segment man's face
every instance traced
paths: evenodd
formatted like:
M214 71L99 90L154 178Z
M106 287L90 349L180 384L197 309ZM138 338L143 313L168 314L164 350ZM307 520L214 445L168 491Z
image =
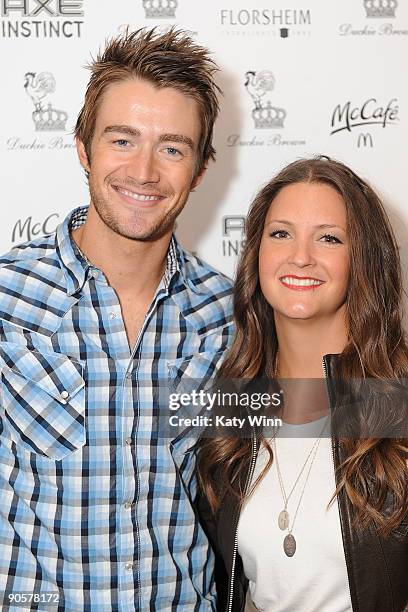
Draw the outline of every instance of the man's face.
M143 79L132 79L110 85L103 94L97 114L94 134L91 146L91 160L87 159L83 143L77 142L79 156L82 165L89 173L89 183L91 203L106 226L116 233L132 240L153 241L171 232L176 218L183 208L190 192L200 181L204 172L194 179L201 128L197 102L173 88L159 89Z

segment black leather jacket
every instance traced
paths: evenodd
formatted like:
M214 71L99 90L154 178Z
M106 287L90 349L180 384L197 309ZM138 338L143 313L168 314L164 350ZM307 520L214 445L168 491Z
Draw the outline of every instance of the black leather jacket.
M408 612L408 516L393 535L386 539L382 538L371 528L358 533L352 528L350 503L343 490L338 497L338 504L345 557L353 612ZM233 495L227 496L215 517L211 511L205 498L200 494L197 499L197 506L202 524L216 553L216 562L215 577L217 587L219 612L244 612L248 582L244 574L242 561L237 551L237 532L240 510L239 504ZM336 356L328 355L323 358L330 392L330 376ZM332 443L334 463L335 467L339 466L343 459L339 445L333 438ZM246 481L250 482L257 455L257 445L254 437L251 468L246 476Z

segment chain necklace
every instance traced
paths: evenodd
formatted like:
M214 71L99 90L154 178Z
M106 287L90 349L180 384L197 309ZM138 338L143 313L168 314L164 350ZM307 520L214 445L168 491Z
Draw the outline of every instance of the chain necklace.
M318 437L313 444L288 496L285 489L277 455L276 436L272 439L274 455L278 479L284 504L283 510L279 513L278 520L278 526L282 531L287 530L288 532L284 539L283 546L284 551L287 556L291 557L295 554L296 548L296 541L292 533L301 503L314 461L317 453L324 430L327 425L327 418ZM310 463L305 480L294 515L291 527L290 526L290 519L288 509L288 502L298 483L310 459Z

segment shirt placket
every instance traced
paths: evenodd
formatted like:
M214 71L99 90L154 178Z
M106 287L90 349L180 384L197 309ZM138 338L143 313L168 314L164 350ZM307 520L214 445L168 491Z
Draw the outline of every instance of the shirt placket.
M119 579L120 597L119 610L124 612L144 609L140 586L140 559L144 558L139 534L138 513L147 509L140 510L138 503L140 488L138 469L138 460L146 461L148 457L143 456L144 446L136 447L140 415L139 384L147 384L145 380L139 381L139 367L142 356L142 347L143 335L150 325L154 326L155 311L159 302L167 295L167 290L160 285L149 308L124 372L122 388L121 423L121 436L123 453L121 487L121 492L118 508L119 515L118 520L119 528L120 572ZM145 433L150 436L151 430Z

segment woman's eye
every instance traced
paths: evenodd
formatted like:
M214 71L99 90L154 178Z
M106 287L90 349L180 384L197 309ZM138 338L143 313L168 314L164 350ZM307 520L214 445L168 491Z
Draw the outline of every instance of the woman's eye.
M288 236L288 232L285 230L276 230L270 233L270 235L271 237L276 238L284 238Z
M329 234L326 234L320 238L323 242L337 244L341 244L341 242L338 238L334 236Z

